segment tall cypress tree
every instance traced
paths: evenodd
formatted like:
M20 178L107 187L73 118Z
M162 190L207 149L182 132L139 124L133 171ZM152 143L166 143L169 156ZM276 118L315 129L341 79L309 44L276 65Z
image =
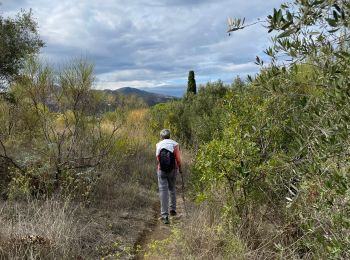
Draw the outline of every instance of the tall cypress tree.
M194 71L191 70L190 72L189 70L188 81L187 94L191 93L196 94L197 90L196 89L196 84Z

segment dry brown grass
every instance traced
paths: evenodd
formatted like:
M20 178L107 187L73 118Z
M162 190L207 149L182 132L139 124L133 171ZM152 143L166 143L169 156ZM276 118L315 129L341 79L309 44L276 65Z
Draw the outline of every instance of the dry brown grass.
M76 208L72 206L69 202L63 203L53 199L43 201L15 202L2 202L0 216L0 255L1 259L42 259L69 258L80 254L80 248L82 234L86 227L81 225L78 220L74 218Z
M106 259L131 259L134 254L134 246L149 223L154 220L154 205L158 201L155 150L155 145L157 138L152 137L145 127L144 117L146 110L132 111L128 116L128 121L120 130L120 137L126 139L118 140L114 153L108 155L103 164L96 170L97 182L92 185L92 189L87 201L69 201L65 198L59 197L44 200L16 201L2 201L0 207L0 259L98 259L102 257ZM184 153L184 161L190 160L188 156ZM187 162L185 168L188 169Z
M272 221L261 217L261 212L252 213L247 219L240 221L240 225L230 222L230 216L223 217L223 209L219 200L214 203L205 203L198 205L191 204L188 208L188 214L181 224L173 229L173 234L169 239L161 241L156 241L151 247L150 255L166 256L166 259L249 259L255 260L284 259L300 259L298 252L293 251L293 247L278 250L277 246L284 240L291 227L278 225L278 217ZM304 259L310 259L307 255Z
M153 219L154 213L152 207L158 199L156 192L156 177L153 150L148 152L148 145L140 143L135 152L135 162L128 161L106 165L101 169L100 176L91 193L88 204L83 201L64 202L65 198L55 198L44 200L35 200L18 202L14 201L1 202L0 213L0 259L98 259L102 257L109 259L116 259L120 258L127 259L132 258L134 253L134 245L139 238L148 223Z
M180 227L174 230L171 240L168 243L168 247L171 252L169 258L170 259L247 259L247 250L244 244L239 238L228 231L224 224L220 219L217 209L210 207L207 205L203 205L198 207L192 207L189 216L183 222Z
M0 213L0 259L98 259L102 257L113 259L123 258L128 259L133 257L134 245L147 224L153 217L152 207L158 199L154 191L147 189L136 182L121 182L114 175L104 174L101 178L93 193L94 198L89 205L74 201L68 202L61 198L55 198L44 200L37 200L17 202L6 201L1 202Z

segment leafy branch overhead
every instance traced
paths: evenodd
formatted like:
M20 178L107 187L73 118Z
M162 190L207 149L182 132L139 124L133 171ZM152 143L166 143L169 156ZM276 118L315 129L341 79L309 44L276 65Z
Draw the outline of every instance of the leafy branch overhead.
M229 19L228 17L228 27L227 34L228 32L230 36L230 33L236 31L244 29L247 27L263 22L258 19L258 21L249 24L245 24L245 18L241 19L242 18L234 18L230 17Z
M279 59L285 62L289 60L289 64L295 64L303 61L310 60L310 57L320 57L323 55L328 58L332 52L337 57L346 60L349 55L349 48L350 36L348 31L350 24L350 5L347 0L313 1L296 0L291 3L282 4L279 9L273 9L272 15L268 15L264 25L268 30L269 33L274 32L272 39L274 45L265 50L265 54L271 57L273 64ZM256 23L245 25L245 19L229 18L228 23L229 28L228 33L243 29ZM256 64L262 65L261 61L258 57ZM322 63L320 60L315 63Z

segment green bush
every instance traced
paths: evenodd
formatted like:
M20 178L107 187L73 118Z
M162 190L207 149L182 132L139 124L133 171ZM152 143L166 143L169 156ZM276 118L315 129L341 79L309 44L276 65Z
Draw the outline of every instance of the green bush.
M209 141L222 133L221 129L222 123L225 119L222 107L223 98L230 88L226 86L220 81L217 82L209 83L205 86L201 86L197 94L195 95L188 95L181 100L157 105L151 108L149 115L151 130L158 135L159 131L164 128L169 128L172 132L173 136L183 144L188 145L193 147L197 147L201 144Z
M197 151L192 176L193 192L198 201L206 200L212 203L221 203L222 219L231 226L233 231L242 230L240 237L251 250L260 250L261 255L270 251L269 257L327 259L350 258L349 231L350 194L349 173L350 166L349 153L350 111L348 107L350 100L350 81L348 36L350 11L347 1L295 1L274 10L267 20L267 28L278 33L273 40L273 46L265 51L271 58L270 65L262 67L260 73L247 84L243 86L238 82L230 89L221 92L220 86L200 88L197 95L190 95L176 104L176 111L165 104L159 111L162 116L154 117L159 126L172 126L177 136ZM290 59L281 61L277 57L284 56ZM264 65L259 57L256 63Z

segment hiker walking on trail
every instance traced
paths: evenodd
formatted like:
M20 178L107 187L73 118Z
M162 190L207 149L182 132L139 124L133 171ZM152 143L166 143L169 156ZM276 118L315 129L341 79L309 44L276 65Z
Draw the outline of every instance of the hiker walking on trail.
M179 144L175 141L170 138L170 130L164 128L160 133L160 137L161 141L156 144L156 155L158 162L158 171L157 169L159 191L161 208L161 218L164 224L169 224L169 214L174 217L176 214L176 175L178 170L182 174L181 165L181 159L180 155ZM170 208L169 205L169 193L170 195Z

